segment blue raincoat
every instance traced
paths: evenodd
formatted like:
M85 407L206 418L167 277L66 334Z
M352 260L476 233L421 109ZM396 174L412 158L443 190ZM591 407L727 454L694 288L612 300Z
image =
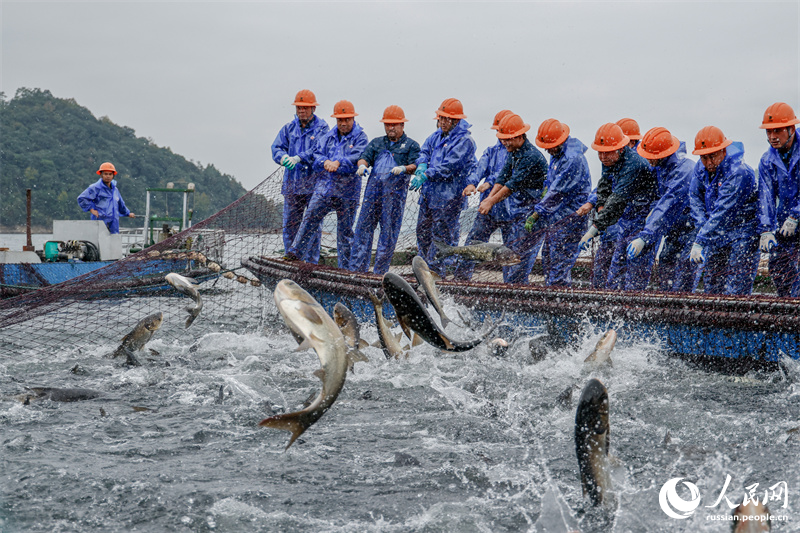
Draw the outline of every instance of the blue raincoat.
M417 166L427 163L428 167L425 173L427 179L422 186L419 201L420 206L416 230L419 255L425 259L431 270L445 278L445 264L454 263L456 259L435 260L436 251L433 245L434 235L447 244L455 246L459 240L461 210L466 206L466 199L461 195L467 183L467 178L473 171L477 163L476 154L476 145L469 132L470 124L462 118L446 136L439 128L424 141L419 156L416 161Z
M547 177L547 161L544 155L526 139L522 147L508 155L506 162L496 181L496 185L504 186L512 191L508 199L513 222L512 239L509 243L509 247L521 256L521 262L509 268L507 275L504 271L504 282L516 284L527 284L544 236L541 230L529 233L524 229L525 220L533 211L535 206L542 198Z
M380 232L375 255L374 273L381 275L388 272L401 227L406 200L410 175L405 172L395 176L391 172L392 168L399 165L405 166L413 164L420 152L419 144L404 134L399 140L393 143L385 136L373 139L360 158L366 161L372 168L365 188L363 201L354 232L354 247L352 251L350 270L368 272L375 228L380 223Z
M494 205L488 215L477 213L472 227L467 237L466 244L471 244L481 242L488 242L491 235L500 228L504 245L508 245L513 238L513 218L511 214L509 197ZM498 175L504 166L508 152L499 140L496 144L486 149L479 160L477 166L467 179L468 185L478 186L482 180L488 185L487 189L480 194L480 202L489 196ZM462 261L456 273L457 279L472 279L475 263L470 261ZM507 274L509 267L503 267L504 278Z
M102 178L88 187L78 196L77 201L83 211L88 212L92 209L96 209L99 214L98 218L91 214L91 220L102 220L106 225L111 234L119 234L119 216L129 216L130 211L126 206L117 187L116 180L112 180L110 186L104 185Z
M630 147L625 147L622 151L619 159L614 165L602 167L602 175L598 185L598 207L603 206L593 224L602 232L615 223L619 225L620 236L616 241L609 271L606 287L611 289L642 290L646 288L651 274L656 252L655 246L631 260L627 260L627 247L645 225L645 220L653 204L658 198L658 182L648 163Z
M779 296L800 297L800 264L797 259L800 254L800 231L796 231L792 237L785 237L777 232L789 216L800 220L800 143L795 132L792 148L783 154L771 146L764 154L759 164L759 233L774 232L777 242L770 252L769 270Z
M321 225L324 218L331 210L337 213L337 260L339 268L349 269L355 217L361 188L361 177L356 174L358 160L368 143L367 135L358 124L354 123L351 132L343 136L339 135L338 128L331 129L319 142L314 157L314 170L319 173L313 194L295 239L288 251L303 261L313 262L313 238L316 232L321 231ZM337 161L341 164L335 172L326 172L323 165L326 160Z
M284 250L289 250L296 235L305 211L313 193L317 177L312 168L317 143L329 130L328 123L314 115L307 127L303 129L297 117L281 129L271 147L273 160L279 164L284 155L301 157L301 161L292 169L284 169L281 193L284 197L283 218L283 236ZM318 262L319 254L320 233L313 235L312 250L312 262Z
M591 175L585 155L587 148L580 140L569 136L561 146L561 151L550 158L546 183L546 192L534 209L540 215L537 227L544 228L545 233L542 256L542 264L546 285L571 286L571 270L580 252L579 242L587 227L587 216L578 217L575 213L588 199L591 188Z
M704 289L705 293L747 295L751 293L760 257L758 251L759 238L758 231L758 184L754 171L743 162L744 150L742 144L737 142L728 147L726 156L711 177L700 160L696 163L690 189L690 200L691 212L697 231L695 242L703 247L705 258L703 267Z
M616 243L620 235L619 224L614 224L606 229L606 231L599 235L599 244L598 248L594 254L593 262L592 281L592 287L601 289L606 288L608 278L608 274L613 256ZM595 188L590 194L587 202L595 206L597 205L597 189ZM595 211L594 219L598 215Z
M696 163L686 157L686 144L681 142L678 151L668 157L660 164L652 168L658 179L660 197L646 220L645 226L636 236L645 241L645 248L653 247L657 249L663 235L664 246L659 257L658 277L661 291L690 292L694 289L695 268L689 259L690 251L696 234L689 204L689 189Z

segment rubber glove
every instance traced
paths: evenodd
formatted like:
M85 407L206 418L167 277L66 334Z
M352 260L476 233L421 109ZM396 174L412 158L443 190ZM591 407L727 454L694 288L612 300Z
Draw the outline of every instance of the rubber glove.
M281 159L280 161L280 165L287 167L287 163L290 158L291 157L287 154L284 154Z
M630 260L638 257L641 253L646 243L642 238L636 238L628 245L627 250L627 259Z
M358 176L363 177L367 170L367 167L364 165L360 165L357 170L356 173Z
M539 213L535 211L529 216L525 222L524 229L529 233L533 231L538 221L539 217Z
M785 237L790 237L794 236L798 223L797 219L788 216L783 225L779 231L780 234ZM763 239L763 233L762 236Z
M404 166L396 166L391 169L391 173L396 176L402 174L406 172L406 167Z
M292 169L300 162L301 162L301 158L298 156L289 156L283 164L287 168L291 170Z
M698 264L706 261L703 252L703 247L695 242L691 248L690 259L693 264Z
M776 245L777 243L775 236L773 232L765 232L761 234L759 246L761 252L765 253L769 253L772 247Z
M593 238L598 234L598 229L593 224L589 229L583 236L579 244L581 250L588 249Z
M410 189L415 191L420 189L424 183L428 178L425 174L425 172L427 169L427 164L423 163L415 170L415 175L410 184Z

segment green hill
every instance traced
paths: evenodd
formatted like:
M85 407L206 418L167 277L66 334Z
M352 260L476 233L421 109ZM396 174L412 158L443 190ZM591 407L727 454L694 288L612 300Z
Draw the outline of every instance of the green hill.
M133 129L115 124L107 117L95 118L91 112L71 99L56 98L47 90L20 88L9 102L0 92L0 231L11 231L25 224L25 189L32 188L32 225L42 229L52 228L52 219L87 219L88 215L77 206L77 196L90 184L99 178L95 173L102 161L112 161L118 172L118 185L128 207L137 214L145 213L145 188L150 187L165 187L170 181L180 188L191 182L195 184L196 191L190 198L189 206L194 208L193 223L203 220L245 194L245 188L231 176L220 172L212 165L202 166L136 135ZM165 194L156 194L151 203L154 212L165 215ZM171 217L180 213L180 195L170 195L169 208Z

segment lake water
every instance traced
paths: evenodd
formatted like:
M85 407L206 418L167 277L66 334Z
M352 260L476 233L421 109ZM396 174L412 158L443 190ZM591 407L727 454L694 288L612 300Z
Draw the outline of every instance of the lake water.
M645 340L621 339L612 354L613 368L591 369L582 362L603 332L588 330L575 346L551 351L538 364L532 360L527 343L542 331L516 331L521 337L504 358L493 357L485 346L462 354L442 354L426 344L413 349L408 360L388 361L378 348L366 348L370 362L357 364L335 405L286 452L289 433L260 427L257 422L274 413L294 411L321 385L312 374L320 365L313 351L299 352L263 287L253 319L235 315L224 323L202 314L189 330L182 330L186 301L173 298L141 298L139 306L172 311L149 345L160 354L140 356L144 366L129 369L107 356L119 342L86 334L111 320L135 324L123 305L80 328L65 328L44 347L0 342L0 532L140 531L461 532L562 531L554 518L564 511L584 532L729 531L729 525L706 517L731 514L725 499L713 506L730 475L725 497L738 504L750 486L759 494L785 482L788 498L769 502L772 512L787 519L773 524L773 531L800 531L800 367L790 360L783 371L736 378L700 370L665 356ZM582 387L593 376L606 383L610 399L611 451L620 461L614 481L620 504L611 518L597 516L582 495L574 444L575 407ZM686 520L670 519L659 507L660 487L677 476L698 486L702 505ZM77 403L35 402L27 406L14 399L28 386L84 387L102 392L102 398ZM479 334L451 325L448 332L460 341ZM369 342L377 339L375 326L363 323L362 334ZM564 407L555 399L573 387L572 402ZM207 294L204 312L215 309L215 293ZM456 317L454 304L447 303L447 312Z

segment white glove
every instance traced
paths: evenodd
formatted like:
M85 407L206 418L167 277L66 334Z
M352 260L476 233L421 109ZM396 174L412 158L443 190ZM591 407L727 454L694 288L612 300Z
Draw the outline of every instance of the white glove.
M626 252L628 260L634 259L640 255L646 243L642 238L637 238L628 245Z
M363 177L367 170L367 167L364 165L360 165L357 170L356 173L358 176Z
M765 253L769 253L772 247L776 245L777 243L774 233L770 232L765 232L761 234L759 247L761 252Z
M691 263L698 264L704 262L705 258L703 252L703 247L695 242L691 249L690 257Z
M402 174L406 172L406 167L404 166L396 166L391 169L391 173L394 175L398 175Z
M779 231L780 234L785 237L792 237L795 233L796 229L798 225L798 221L792 217L787 217L787 218L783 225Z
M593 238L598 234L598 229L593 224L589 229L583 236L580 241L579 245L581 250L584 250L588 248Z

